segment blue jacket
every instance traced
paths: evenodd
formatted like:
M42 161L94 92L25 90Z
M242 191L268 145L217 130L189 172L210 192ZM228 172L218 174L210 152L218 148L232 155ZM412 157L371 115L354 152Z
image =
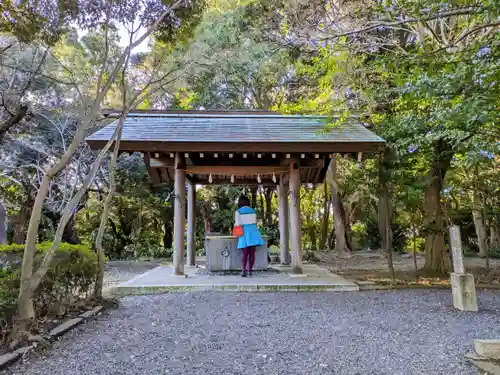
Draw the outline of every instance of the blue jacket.
M260 232L258 229L254 219L256 215L256 212L253 208L246 206L239 208L236 212L235 225L242 225L243 229L243 236L238 238L238 243L237 248L239 249L252 246L260 246L265 244ZM247 222L255 222L253 223L245 223Z

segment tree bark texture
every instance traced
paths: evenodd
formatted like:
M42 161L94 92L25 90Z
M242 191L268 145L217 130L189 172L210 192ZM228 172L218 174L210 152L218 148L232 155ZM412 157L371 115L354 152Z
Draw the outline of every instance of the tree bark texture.
M123 125L128 111L124 109L118 123L116 133L116 139L114 143L114 148L109 167L109 188L107 196L104 200L100 223L95 242L95 247L97 252L98 270L94 287L94 298L98 299L102 298L102 292L104 275L105 259L105 253L102 242L106 226L108 222L110 204L111 204L116 187L115 173L121 138L123 129Z
M381 240L381 246L386 253L389 271L393 280L395 280L395 272L393 262L393 255L392 236L391 223L392 213L391 196L389 187L391 164L391 159L393 155L390 149L386 148L379 159L379 191L378 214L378 220L379 232Z
M272 208L272 201L273 189L267 187L264 191L265 205L266 203L265 212L265 225L270 226L272 225L272 213L273 215Z
M256 186L252 186L251 189L251 205L254 210L257 206L257 194L258 188Z
M73 244L79 244L80 242L77 234L76 227L76 213L72 215L64 229L62 237L62 242ZM61 217L61 212L55 212L44 210L43 215L48 218L51 222L52 226L54 230L58 227Z
M472 205L473 203L472 213L475 230L478 242L479 254L480 257L484 258L488 255L487 252L488 251L487 246L485 224L485 219L483 215L483 211L479 194L477 191L474 191L472 195Z
M441 203L441 192L444 179L453 155L451 147L444 140L440 140L435 143L434 148L432 164L427 177L428 182L425 189L424 200L425 217L424 226L427 232L425 240L425 269L433 273L443 274L450 269L450 261L445 252L445 225Z
M212 210L209 202L200 202L200 208L201 214L203 218L204 224L204 233L205 237L211 232L212 218Z
M495 249L500 248L500 225L493 219L491 222L490 226L489 241L489 245L491 249Z
M378 224L380 240L380 248L385 250L386 252L390 249L392 252L392 230L391 226L392 212L392 207L390 203L390 196L388 182L389 184L389 171L391 167L390 163L391 161L390 151L386 149L379 159L379 184L378 189L379 197L377 210L378 218ZM389 222L389 231L386 227Z
M7 213L5 207L1 202L0 204L0 245L4 245L8 243L7 238Z
M17 244L25 244L26 232L31 214L33 204L33 200L31 196L31 192L27 191L27 199L23 203L19 212L16 216L13 222L13 242Z
M50 249L45 255L38 269L34 272L33 266L36 250L37 234L39 227L44 200L48 192L50 186L50 182L57 172L61 170L70 161L64 157L44 175L35 200L28 228L27 239L24 252L21 271L21 282L18 300L18 320L13 332L14 336L24 335L28 327L35 317L35 312L33 298L34 293L48 269L62 240L62 235L67 223L73 214L74 210L90 186L95 176L104 156L112 144L115 137L116 130L110 140L100 152L93 164L88 175L84 178L82 187L80 189L65 207ZM65 160L65 164L61 164Z
M19 314L17 324L13 331L15 336L24 335L27 327L35 317L32 296L40 281L47 271L62 238L62 232L74 209L89 187L105 154L111 145L116 133L111 138L94 163L89 174L84 180L83 187L66 206L61 220L63 224L62 228L58 228L51 248L47 253L35 274L33 269L37 238L44 201L48 193L52 179L67 166L81 144L90 126L95 120L99 114L103 100L111 88L131 51L145 40L158 27L159 23L182 2L179 0L166 10L132 43L126 47L112 68L110 73L106 76L104 69L101 69L98 78L95 97L87 113L82 119L70 144L65 152L57 162L45 172L37 193L32 210L27 231L25 249L21 269L21 278L18 305ZM105 62L107 58L107 52L104 57Z
M164 211L164 235L163 240L164 248L167 249L172 249L173 245L173 207L166 207Z
M340 194L336 180L337 169L336 160L336 155L334 155L329 166L327 174L327 178L330 186L332 198L332 203L334 223L335 241L335 250L338 254L343 256L352 254L347 238L347 233L345 225L345 214Z
M323 216L321 224L321 235L320 239L319 248L322 250L326 249L327 245L328 236L329 222L330 209L331 201L328 189L328 183L326 179L324 181L324 193L323 212Z

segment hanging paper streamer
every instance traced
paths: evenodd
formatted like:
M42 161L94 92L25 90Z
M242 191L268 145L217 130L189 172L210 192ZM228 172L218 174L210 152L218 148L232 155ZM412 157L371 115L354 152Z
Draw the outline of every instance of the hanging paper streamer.
M261 179L260 174L257 176L257 180L259 184L261 183Z
M234 183L234 175L231 175L231 183Z
M210 173L208 181L210 182L208 183L212 183L213 182L212 175L211 173Z
M272 180L275 184L276 182L276 177L274 172L272 176Z

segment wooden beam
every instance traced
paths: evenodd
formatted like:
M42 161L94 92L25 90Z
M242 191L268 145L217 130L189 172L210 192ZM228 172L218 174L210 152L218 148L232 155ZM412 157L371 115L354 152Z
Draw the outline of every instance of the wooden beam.
M235 179L233 184L229 179L224 179L213 177L212 183L209 182L208 179L196 179L194 183L201 185L219 185L250 186L254 186L258 185L269 186L276 186L276 183L269 179L262 179L260 184L256 179Z
M143 159L146 165L148 172L149 177L150 177L153 184L158 184L161 182L160 177L156 168L152 168L150 165L151 156L149 153L145 153Z
M149 166L154 168L167 167L174 167L175 165L175 160L172 158L161 157L159 158L150 158L150 162Z
M324 158L320 158L316 159L301 159L300 162L300 168L323 168L325 164L325 162ZM280 165L289 167L290 163L290 159L284 159L280 161Z
M277 174L287 172L290 167L274 166L232 166L214 165L212 166L189 166L185 169L187 173L196 174L210 174L215 175L219 174L228 175L255 175L260 174L264 175L268 174L277 173Z
M185 178L190 184L194 184L196 183L195 181L196 179L191 175L187 174L186 173Z
M125 140L120 142L120 150L130 152L215 152L238 152L249 153L253 152L315 153L350 153L379 151L386 146L384 142L167 142L163 141L129 141ZM92 149L102 149L108 140L94 140L90 139L86 141Z
M162 181L164 181L164 183L168 183L172 182L173 179L171 177L168 173L168 172L167 168L160 168L160 173Z

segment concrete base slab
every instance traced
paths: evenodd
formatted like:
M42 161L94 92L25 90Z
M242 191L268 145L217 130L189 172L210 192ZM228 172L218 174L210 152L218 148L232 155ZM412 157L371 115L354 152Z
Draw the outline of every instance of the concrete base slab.
M475 352L478 356L496 360L500 360L500 340L474 340L474 348Z
M476 367L481 371L481 373L492 375L500 375L500 363L496 361L480 359L478 358L473 358L473 356L470 356L466 354L466 358Z
M172 268L161 266L146 272L126 282L119 284L115 290L116 294L121 295L195 291L234 291L265 292L288 291L294 292L303 291L359 291L359 286L355 283L332 273L328 269L313 265L304 265L305 277L291 278L287 275L292 271L290 266L277 265L273 268L279 269L279 273L260 274L244 278L239 275L211 276L196 273L196 269L186 269L187 278L175 277L172 273Z
M293 273L289 273L288 276L292 278L306 278L307 276L308 275L304 273L300 274Z
M454 307L462 311L468 311L477 312L478 310L476 292L474 280L474 276L470 274L451 273L450 278L451 283L452 287L452 291L453 301Z
M181 275L172 274L171 276L174 278L183 279L188 277L189 276L185 273Z

